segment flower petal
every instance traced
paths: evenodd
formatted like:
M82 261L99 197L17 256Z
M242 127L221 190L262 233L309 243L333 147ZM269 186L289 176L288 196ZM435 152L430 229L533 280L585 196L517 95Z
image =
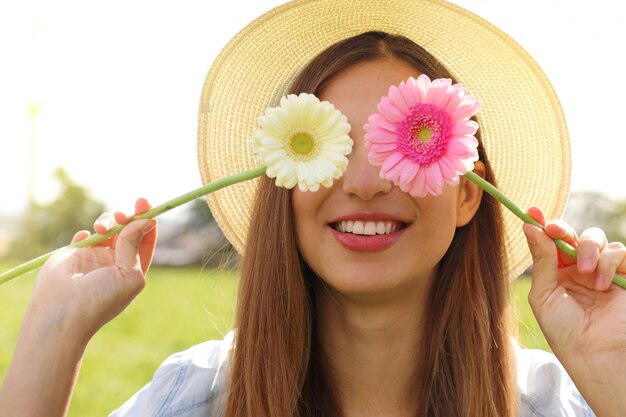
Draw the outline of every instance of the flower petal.
M443 178L446 182L455 180L453 179L456 178L458 182L458 174L454 164L449 157L442 157L438 162L439 167Z
M451 84L451 80L447 79L434 79L430 85L427 91L426 96L423 101L425 103L429 103L441 108L445 108L448 101L448 92Z
M303 93L299 95L292 94L282 98L279 107L267 109L265 113L257 119L261 128L253 133L251 142L258 162L267 167L266 174L272 178L276 178L275 185L293 189L296 183L301 190L317 190L320 184L327 186L332 185L332 180L342 175L348 165L346 155L351 154L353 142L348 135L350 128L346 117L337 110L331 103L321 101L312 94ZM302 155L302 149L292 150L291 140L295 134L309 136L312 140L311 150Z
M418 103L424 103L425 101L426 95L431 82L429 77L422 73L415 81L414 85L416 89L416 98L418 101Z
M421 101L421 96L420 91L416 84L416 80L414 78L410 77L407 81L400 84L399 89L404 101L407 105L409 109L413 107Z
M380 174L381 178L391 179L395 180L405 168L406 164L402 163L406 157L404 155L398 152L394 152L385 159L382 165L380 170Z
M426 178L424 169L421 166L417 171L414 179L412 183L405 189L403 191L407 192L414 198L427 196L428 190L426 187Z
M450 117L454 120L466 120L470 118L475 115L478 111L480 107L478 102L474 98L468 99L466 98L455 109L450 112Z
M379 112L382 116L384 118L392 122L401 122L404 118L404 112L396 106L394 102L387 97L383 97L383 99L379 103L377 107Z
M474 135L478 129L478 123L472 120L460 122L454 124L450 132L451 136L463 136Z
M406 101L401 89L393 85L389 90L388 96L390 101L394 104L397 109L404 114L408 112L411 107L411 103Z
M416 79L410 78L396 87L390 87L388 96L382 98L378 105L379 112L370 116L364 126L365 134L365 145L368 150L368 158L371 164L380 166L380 176L389 180L414 197L430 194L440 195L445 184L459 184L459 175L472 168L478 157L477 148L478 142L475 136L479 124L469 119L479 110L479 103L462 85L454 84L448 79L436 79L431 81L426 75L421 75Z
M436 195L440 195L443 189L443 179L439 164L434 163L430 165L425 167L424 167L427 180L426 182L426 186L431 194Z

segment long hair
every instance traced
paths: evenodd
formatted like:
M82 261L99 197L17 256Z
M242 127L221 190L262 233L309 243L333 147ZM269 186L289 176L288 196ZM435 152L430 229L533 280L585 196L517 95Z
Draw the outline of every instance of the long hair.
M317 279L298 253L289 191L275 186L270 179L261 178L241 268L239 295L235 323L237 329L235 348L232 355L225 417L341 417L342 413L333 388L332 374L323 370L329 367L315 333L312 280ZM431 290L425 323L420 371L413 380L412 400L418 417L512 417L516 414L517 400L511 342L508 327L508 285L500 208L496 201L485 192L476 214L468 224L457 229L451 245L441 261ZM316 57L302 72L291 88L292 92L318 93L338 72L358 62L394 57L406 60L420 72L435 78L452 78L447 70L425 50L406 38L379 32L368 32L337 43ZM481 144L478 155L486 168L486 179L495 185L494 175Z

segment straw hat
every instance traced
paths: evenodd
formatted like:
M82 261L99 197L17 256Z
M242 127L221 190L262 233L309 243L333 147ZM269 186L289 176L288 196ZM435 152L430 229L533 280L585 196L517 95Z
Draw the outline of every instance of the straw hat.
M209 71L203 87L199 114L198 153L200 172L204 183L253 168L257 165L248 139L258 127L256 120L268 107L275 106L286 93L295 77L311 59L337 41L368 31L382 31L407 37L423 47L443 64L457 81L464 85L482 104L477 116L481 137L501 190L522 208L538 206L551 218L560 217L567 199L570 177L570 152L566 125L560 104L546 76L532 58L510 37L483 19L457 6L438 0L297 0L269 11L244 28L224 48ZM210 194L208 199L213 215L226 236L239 252L243 251L257 181L247 181ZM531 263L519 219L503 208L510 277L515 278Z

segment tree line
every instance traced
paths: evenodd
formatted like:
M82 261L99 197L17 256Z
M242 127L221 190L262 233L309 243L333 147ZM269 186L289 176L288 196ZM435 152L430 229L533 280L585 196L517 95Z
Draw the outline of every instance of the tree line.
M30 201L21 218L17 239L12 243L7 257L16 260L24 260L32 258L65 245L69 242L76 231L84 229L91 230L94 221L106 208L104 204L91 196L87 189L74 181L65 170L58 168L54 174L54 178L59 185L59 193L53 200L44 204ZM606 232L609 241L618 241L626 243L626 199L618 200L596 192L577 192L570 196L564 218L579 234L585 227L598 226ZM190 233L215 222L207 204L202 200L196 200L188 206L183 227L180 233ZM213 250L229 253L233 253L232 248L223 242ZM206 258L215 258L209 254Z

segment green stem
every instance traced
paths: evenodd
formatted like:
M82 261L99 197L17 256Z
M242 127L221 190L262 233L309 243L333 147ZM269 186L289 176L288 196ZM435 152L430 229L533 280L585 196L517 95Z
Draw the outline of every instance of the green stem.
M225 187L265 175L266 167L260 167L245 172L232 175L215 181L154 207L148 211L133 217L132 221L152 218L164 213L174 208ZM38 268L42 266L49 257L57 251L55 250L40 256L0 274L0 285L1 285L25 273ZM69 247L86 247L95 245L104 241L118 234L126 225L116 225L110 231L105 234L95 234L83 240L71 244Z
M543 229L544 227L522 210L514 203L494 186L470 170L464 176L471 181L476 184L500 202L524 222L532 224ZM572 246L559 239L554 240L556 246L563 252L575 260L577 258L576 251ZM626 290L626 278L622 277L618 275L614 275L612 282Z

